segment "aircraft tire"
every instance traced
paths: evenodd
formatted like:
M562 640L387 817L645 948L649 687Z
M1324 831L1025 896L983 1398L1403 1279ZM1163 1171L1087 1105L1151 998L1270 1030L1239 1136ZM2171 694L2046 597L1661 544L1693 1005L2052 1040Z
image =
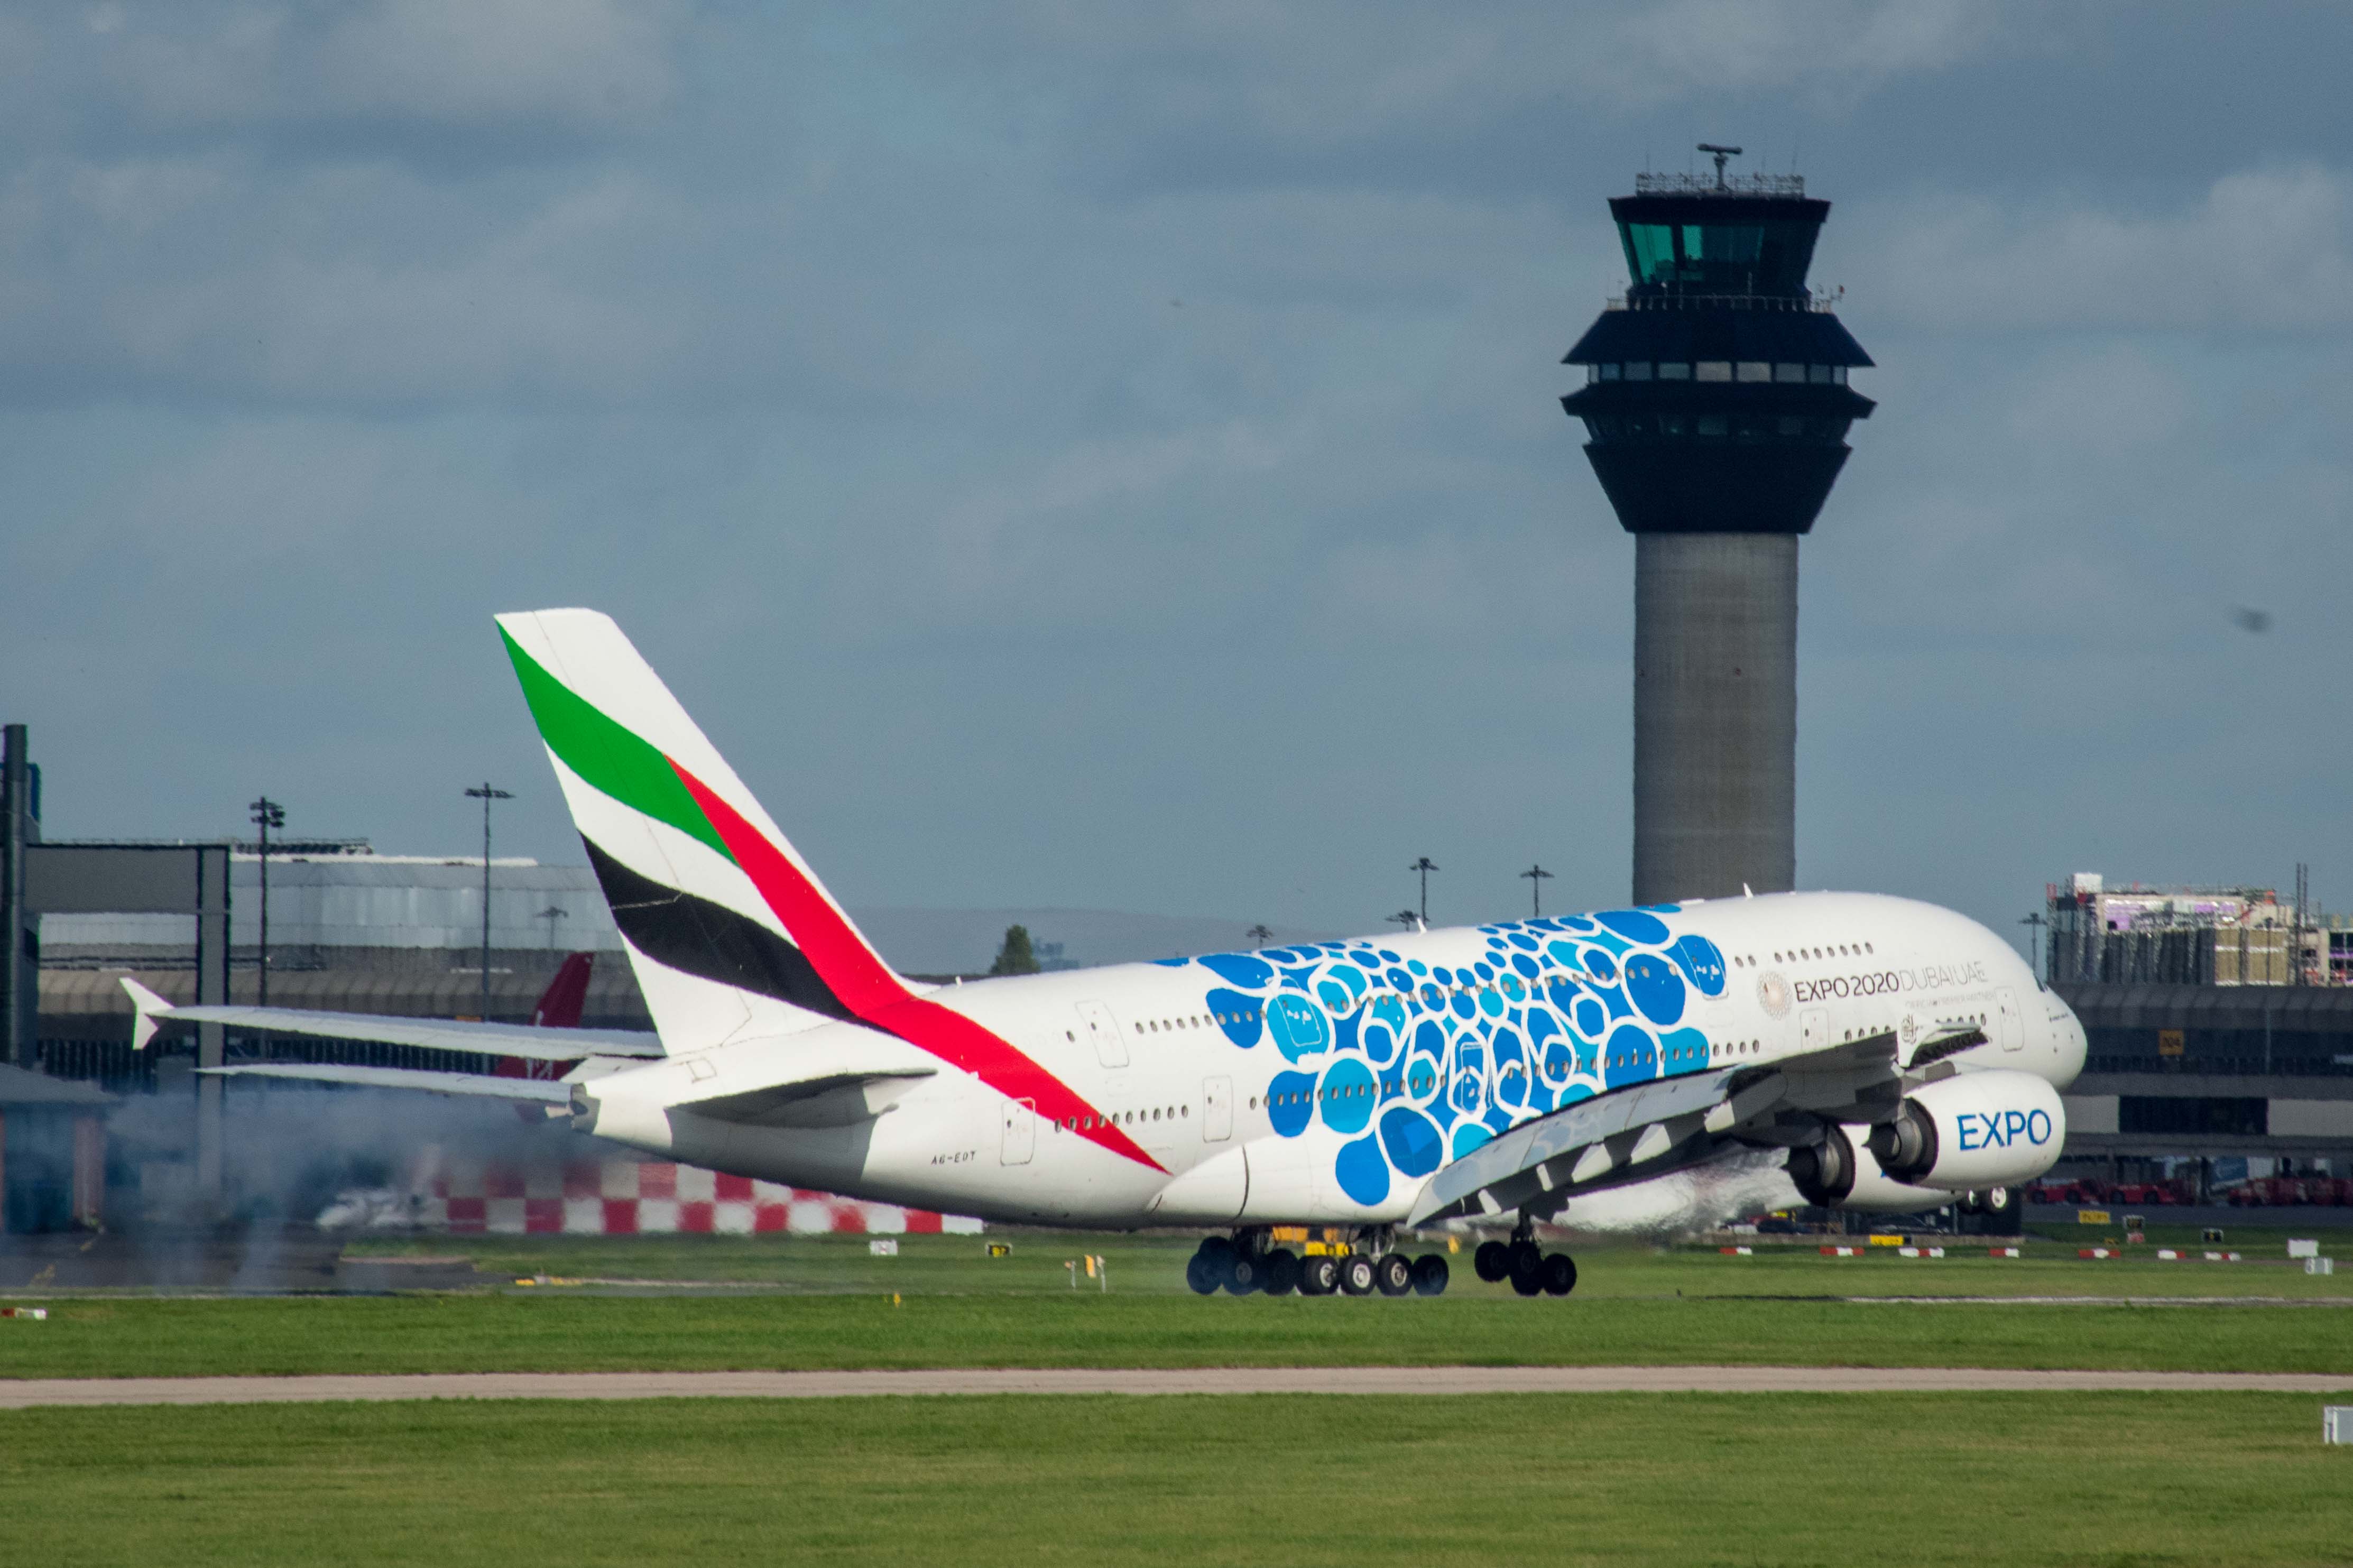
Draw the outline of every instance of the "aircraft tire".
M1264 1261L1241 1253L1236 1253L1231 1257L1225 1270L1224 1284L1229 1292L1236 1296L1248 1295L1261 1289L1264 1281Z
M1577 1279L1577 1270L1573 1259L1568 1254L1556 1252L1546 1255L1540 1275L1542 1288L1547 1293L1556 1297L1566 1297L1574 1290Z
M1325 1296L1334 1293L1339 1283L1339 1261L1328 1256L1312 1256L1302 1259L1299 1290L1301 1294L1308 1296Z
M1413 1286L1417 1293L1427 1296L1441 1295L1447 1288L1451 1272L1446 1258L1440 1255L1433 1253L1424 1255L1413 1264Z
M1339 1280L1341 1290L1351 1296L1367 1296L1375 1290L1377 1281L1375 1260L1362 1254L1352 1254L1339 1261Z
M1380 1293L1386 1296L1398 1297L1409 1293L1414 1286L1414 1270L1412 1261L1401 1253L1388 1253L1375 1261L1375 1283Z
M1186 1272L1187 1284L1195 1293L1205 1296L1216 1293L1223 1282L1221 1271L1215 1266L1207 1252L1197 1252L1187 1262Z
M1543 1290L1543 1252L1531 1240L1513 1243L1510 1251L1509 1279L1514 1289L1522 1296L1534 1296Z
M1211 1259L1216 1266L1222 1268L1225 1261L1234 1256L1238 1250L1230 1238L1225 1236L1213 1234L1204 1237L1198 1245L1198 1254Z
M2008 1186L1994 1186L1986 1190L1980 1200L1982 1212L1990 1215L2002 1215L2008 1213L2013 1203L2013 1194Z
M1492 1239L1479 1244L1473 1254L1474 1272L1481 1280L1492 1283L1504 1281L1509 1276L1511 1249L1506 1243Z
M1288 1296L1300 1288L1302 1277L1301 1261L1297 1255L1284 1248L1277 1248L1268 1252L1263 1258L1263 1292L1270 1296Z

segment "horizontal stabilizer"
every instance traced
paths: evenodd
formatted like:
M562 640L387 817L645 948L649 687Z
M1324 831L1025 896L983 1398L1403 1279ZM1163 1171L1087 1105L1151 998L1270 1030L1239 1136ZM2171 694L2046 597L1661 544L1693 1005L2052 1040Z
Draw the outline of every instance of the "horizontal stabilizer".
M295 1009L216 1005L174 1007L126 975L121 983L139 1011L133 1047L143 1047L161 1023L208 1023L279 1034L353 1040L550 1061L573 1061L593 1055L657 1059L665 1054L658 1035L649 1031L565 1028Z
M681 1107L718 1120L749 1125L781 1126L844 1125L891 1110L907 1089L935 1074L933 1068L902 1072L847 1072L832 1073L746 1091L691 1101Z
M568 1082L459 1073L354 1066L290 1063L260 1063L197 1070L204 1076L249 1076L357 1086L389 1088L543 1103L558 1108L568 1104L572 1088Z

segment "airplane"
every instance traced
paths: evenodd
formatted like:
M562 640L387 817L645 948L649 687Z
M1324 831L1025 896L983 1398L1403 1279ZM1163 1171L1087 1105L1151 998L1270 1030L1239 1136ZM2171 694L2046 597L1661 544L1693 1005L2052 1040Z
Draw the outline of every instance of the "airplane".
M1778 1155L1806 1202L1869 1212L1998 1206L2057 1160L2065 1134L2063 1090L2084 1066L2084 1028L2002 938L1963 915L1924 902L1862 893L1788 893L1630 908L941 985L908 981L884 961L612 619L587 609L501 615L501 637L655 1025L654 1035L529 1028L391 1020L357 1037L576 1063L558 1080L305 1064L250 1064L217 1071L522 1098L629 1149L733 1173L1003 1222L1093 1228L1207 1227L1186 1275L1197 1293L1437 1295L1450 1281L1445 1254L1407 1255L1400 1233L1454 1221L1510 1228L1473 1250L1477 1273L1530 1297L1574 1290L1575 1259L1537 1243L1535 1228L1601 1193L1726 1161ZM234 1011L259 1026L260 1009L171 1009L141 1001L142 1043L161 1019ZM352 1037L351 1015L311 1028Z

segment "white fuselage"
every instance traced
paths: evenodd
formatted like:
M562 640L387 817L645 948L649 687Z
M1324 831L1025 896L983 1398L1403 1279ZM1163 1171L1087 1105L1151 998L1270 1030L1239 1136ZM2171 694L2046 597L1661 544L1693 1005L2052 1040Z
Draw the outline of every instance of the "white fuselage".
M1988 1039L1950 1059L1963 1072L2005 1068L2065 1087L2082 1068L2085 1040L2078 1022L2010 946L1984 927L1937 906L1876 895L1813 893L1690 903L1677 908L1409 933L1261 954L1072 971L944 986L928 999L973 1019L1068 1086L1142 1149L1150 1163L1117 1152L952 1068L899 1081L866 1113L830 1126L765 1126L699 1115L677 1102L782 1080L838 1032L871 1038L863 1026L846 1024L697 1052L696 1079L676 1061L616 1074L662 1073L664 1114L598 1131L649 1151L735 1173L991 1220L1112 1227L1293 1221L1377 1225L1402 1219L1430 1169L1503 1129L1595 1092L1736 1063L1766 1063L1851 1038L1893 1032L1906 1062L1919 1040L1975 1024ZM1595 920L1631 929L1667 931L1630 943ZM1661 952L1683 967L1661 983Z

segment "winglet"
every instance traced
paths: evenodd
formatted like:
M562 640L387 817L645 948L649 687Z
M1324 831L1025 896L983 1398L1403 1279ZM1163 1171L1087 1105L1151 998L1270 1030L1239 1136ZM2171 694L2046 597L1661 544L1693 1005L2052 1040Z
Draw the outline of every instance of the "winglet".
M158 1030L157 1016L168 1016L174 1011L174 1005L126 974L120 977L120 983L132 1002L135 1011L132 1047L134 1051L144 1049Z

